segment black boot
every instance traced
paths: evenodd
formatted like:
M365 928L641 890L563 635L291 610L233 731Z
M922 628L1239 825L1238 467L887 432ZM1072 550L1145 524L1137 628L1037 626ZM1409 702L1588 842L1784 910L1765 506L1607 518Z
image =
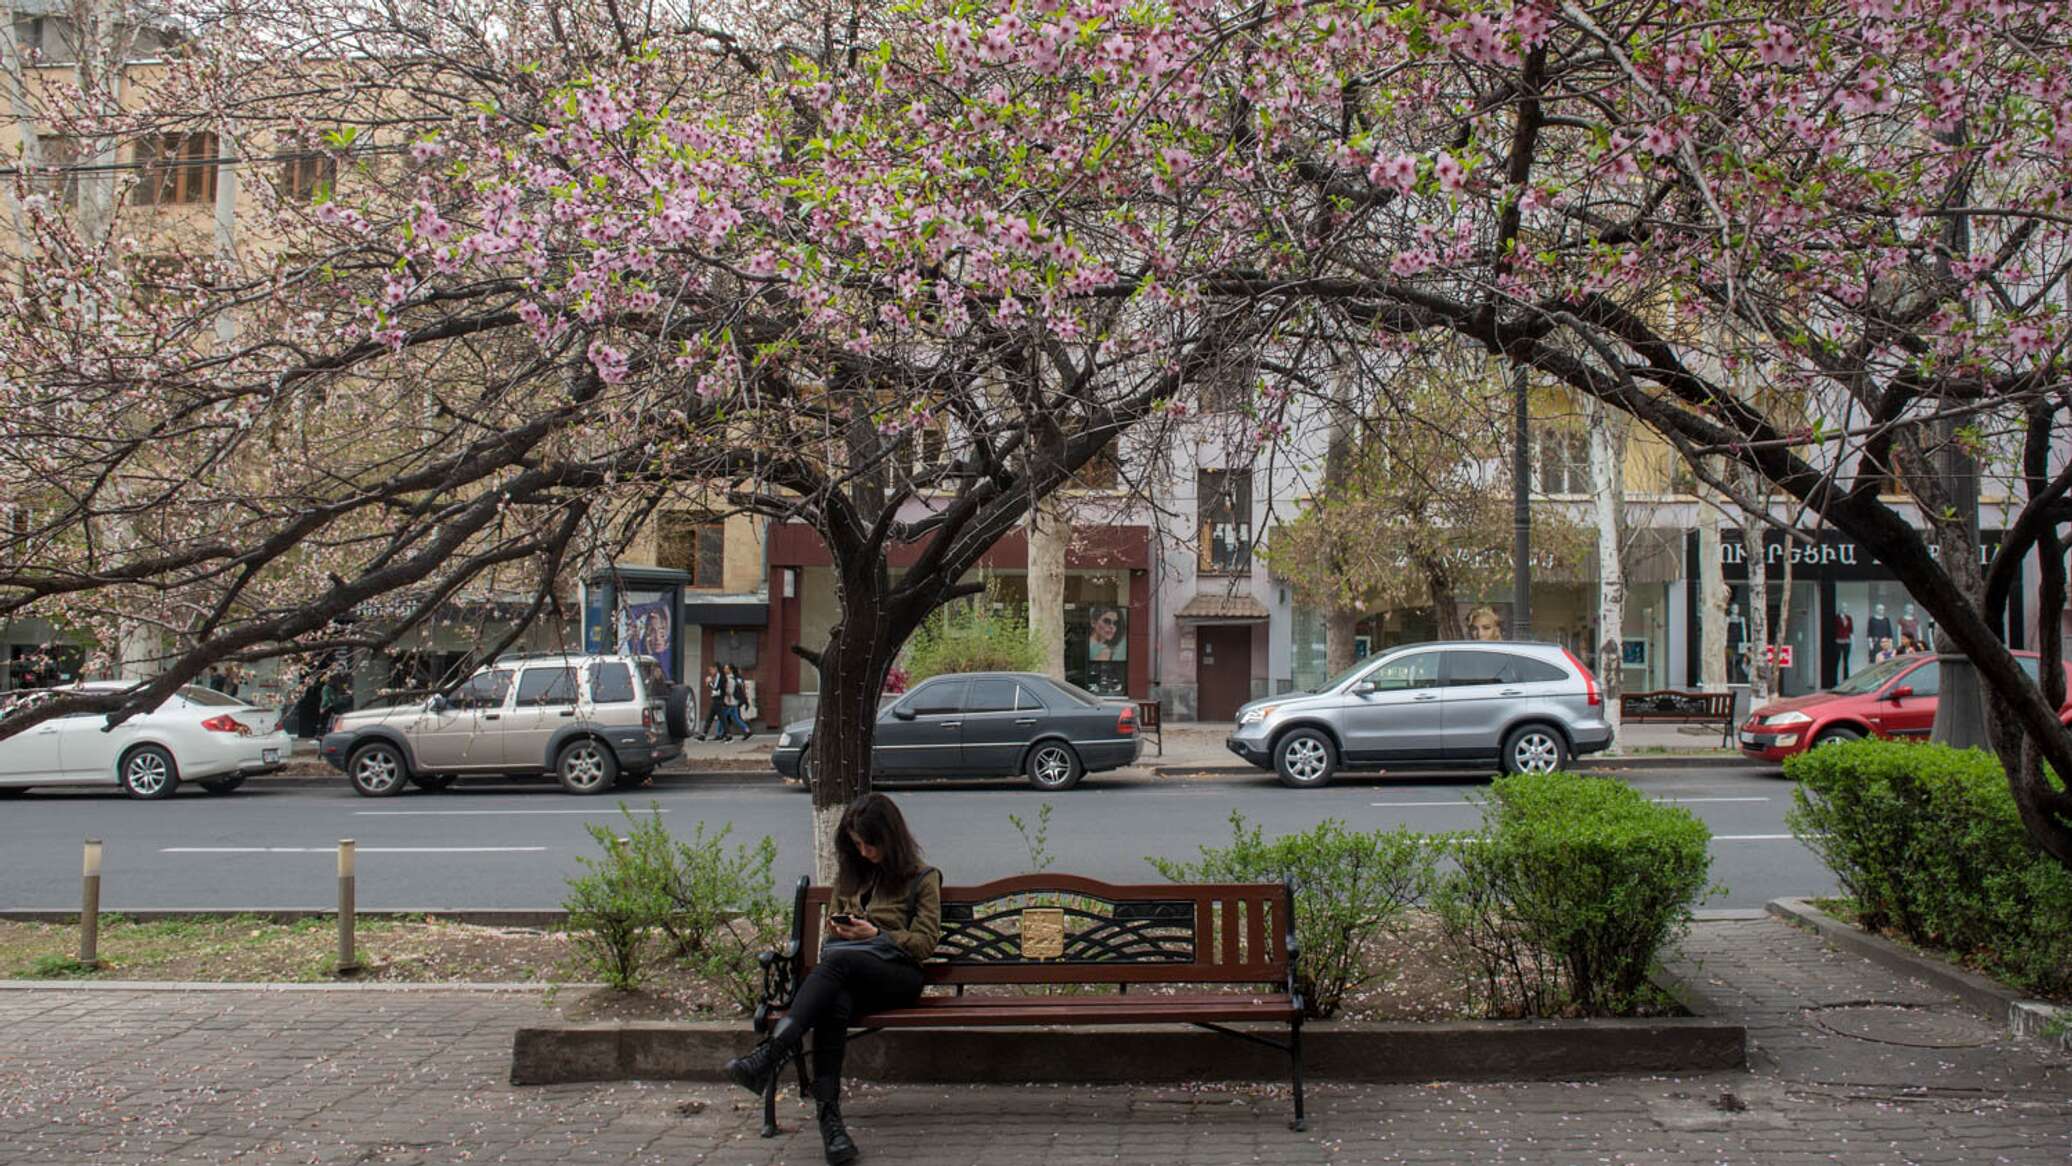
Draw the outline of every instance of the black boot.
M723 1068L729 1080L755 1095L762 1096L788 1059L796 1053L803 1036L798 1025L788 1017L777 1023L769 1037L747 1055L729 1060Z
M817 1119L823 1141L826 1162L831 1166L843 1166L856 1160L861 1153L847 1132L839 1107L839 1100L825 1100L816 1103Z

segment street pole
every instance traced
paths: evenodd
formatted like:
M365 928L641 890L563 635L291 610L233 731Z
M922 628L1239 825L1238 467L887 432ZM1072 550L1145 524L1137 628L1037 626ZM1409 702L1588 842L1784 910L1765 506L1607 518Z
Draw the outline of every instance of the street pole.
M1529 449L1528 373L1524 365L1514 365L1513 372L1513 515L1514 553L1512 639L1522 641L1530 639L1531 531Z
M98 966L98 920L100 897L102 843L100 839L90 838L84 842L83 867L82 906L80 917L80 948L78 962L89 967Z
M338 961L336 970L338 974L351 974L359 969L355 948L356 896L356 842L350 838L339 841L337 852L338 900Z

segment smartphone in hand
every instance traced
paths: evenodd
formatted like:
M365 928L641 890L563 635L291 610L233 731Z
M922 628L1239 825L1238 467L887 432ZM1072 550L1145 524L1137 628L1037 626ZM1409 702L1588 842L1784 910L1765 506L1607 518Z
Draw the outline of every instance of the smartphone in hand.
M857 916L847 913L835 913L830 916L831 921L842 926L849 927L855 926L859 921Z

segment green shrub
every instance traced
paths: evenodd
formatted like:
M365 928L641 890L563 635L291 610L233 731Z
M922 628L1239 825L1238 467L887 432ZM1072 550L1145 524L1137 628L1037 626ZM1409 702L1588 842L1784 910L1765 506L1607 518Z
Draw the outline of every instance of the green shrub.
M1820 855L1855 900L1861 925L1892 930L1917 944L1940 947L2022 988L2049 994L2072 992L2072 873L2036 849L2021 824L2001 763L1993 754L1938 745L1865 740L1827 746L1787 760L1785 773L1799 783L1788 820L1795 834Z
M1468 959L1491 1015L1627 1015L1649 998L1649 974L1663 948L1682 934L1709 883L1709 831L1689 811L1657 805L1617 780L1560 773L1499 778L1494 782L1479 834L1456 836L1447 844L1457 868L1441 879L1433 904L1451 941Z
M1293 882L1295 886L1295 928L1300 955L1297 983L1308 1016L1333 1016L1349 992L1377 978L1385 970L1368 945L1378 937L1400 934L1409 908L1425 894L1434 876L1436 857L1424 838L1401 827L1389 831L1351 832L1338 820L1326 820L1309 831L1265 841L1258 826L1248 829L1241 813L1231 812L1232 844L1224 848L1200 847L1201 860L1192 864L1147 858L1163 877L1180 882Z
M658 952L713 985L738 1007L750 1008L759 996L760 974L756 959L780 927L782 910L773 892L774 842L766 836L754 846L725 847L731 825L708 836L702 822L687 841L677 841L655 813L637 814L621 804L628 830L622 838L605 825L586 826L605 853L601 859L580 858L587 872L569 880L569 924L579 958L590 972L622 991L637 987L648 977Z
M1032 637L1023 614L1011 608L995 613L987 603L956 603L935 611L905 645L909 682L915 684L930 677L948 673L979 671L1042 671L1046 654Z

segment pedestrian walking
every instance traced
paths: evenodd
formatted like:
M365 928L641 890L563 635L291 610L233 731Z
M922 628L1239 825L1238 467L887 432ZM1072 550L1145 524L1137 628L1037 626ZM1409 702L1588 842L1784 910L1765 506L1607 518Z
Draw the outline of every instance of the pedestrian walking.
M726 732L721 740L727 740L735 729L739 730L742 740L748 740L753 734L743 715L747 699L746 686L737 668L730 664L725 666L723 714Z
M723 720L723 705L726 689L723 670L717 665L710 665L700 688L705 698L704 718L696 738L701 741L720 734Z
M819 960L796 991L791 1008L755 1051L727 1062L723 1069L731 1081L760 1097L790 1058L799 1055L805 1033L812 1033L813 1096L827 1163L838 1166L854 1161L860 1152L847 1131L840 1110L841 1076L848 1028L874 1011L910 1006L922 992L921 962L932 955L941 931L941 874L923 863L923 853L895 804L883 794L871 793L856 799L843 814L834 842L838 861L828 927L836 939L822 943Z

